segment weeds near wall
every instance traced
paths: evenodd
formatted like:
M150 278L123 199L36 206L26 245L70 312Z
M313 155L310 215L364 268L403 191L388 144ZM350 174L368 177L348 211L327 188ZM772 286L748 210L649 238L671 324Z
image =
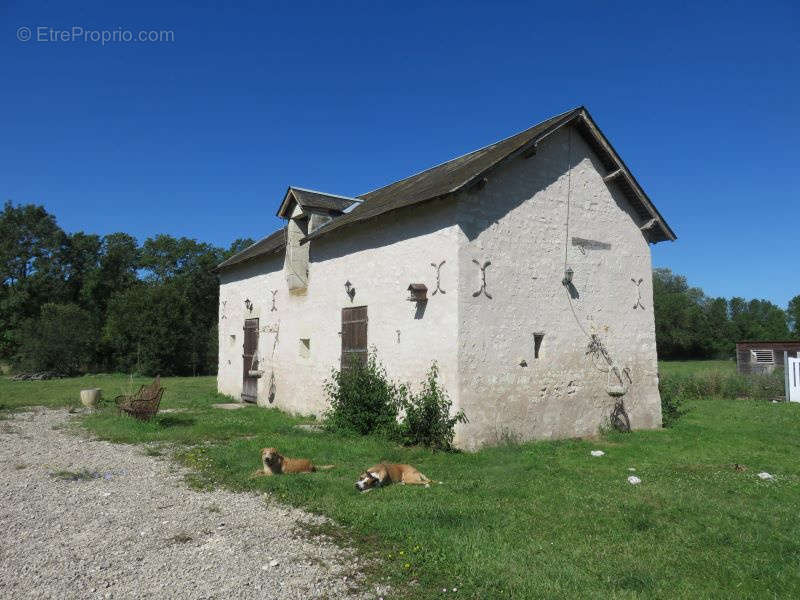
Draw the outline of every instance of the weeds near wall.
M711 371L699 373L677 373L659 377L659 390L661 398L663 427L670 427L687 412L685 406L687 401L713 397L719 397L733 399L748 399L766 401L781 398L784 393L784 378L783 371L779 369L769 375L743 375L736 373L726 373L718 371Z
M400 425L400 435L403 443L407 445L421 445L437 450L452 450L456 423L468 423L465 412L459 410L455 415L450 416L452 403L446 391L439 383L439 372L438 365L434 362L427 373L425 381L420 392L416 394L409 392L402 400L401 410L403 414Z
M685 399L682 395L680 386L676 380L676 376L670 376L665 378L659 378L659 390L661 402L662 423L662 427L668 428L674 425L686 412L685 403Z

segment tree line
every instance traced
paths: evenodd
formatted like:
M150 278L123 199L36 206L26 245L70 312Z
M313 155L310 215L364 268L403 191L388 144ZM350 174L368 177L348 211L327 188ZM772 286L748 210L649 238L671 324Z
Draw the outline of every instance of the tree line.
M69 374L101 371L169 375L215 374L217 365L218 280L212 268L251 243L250 239L238 239L225 249L191 239L160 234L141 243L125 232L101 236L82 232L66 233L42 206L5 203L0 218L0 360L20 371L49 370ZM732 358L737 339L800 339L800 295L793 298L785 310L766 300L712 298L668 269L655 269L653 281L656 337L660 359Z
M756 299L709 297L700 288L689 286L686 278L667 269L655 269L653 275L654 308L657 350L660 359L729 358L734 356L736 342L744 340L777 340L800 339L800 295L794 296L785 310L769 301Z
M104 371L170 375L214 374L217 367L217 326L218 282L212 268L253 241L239 238L227 249L185 238L160 234L141 243L125 232L101 236L82 232L65 233L42 206L5 203L0 218L0 360L21 371L49 370L67 374Z

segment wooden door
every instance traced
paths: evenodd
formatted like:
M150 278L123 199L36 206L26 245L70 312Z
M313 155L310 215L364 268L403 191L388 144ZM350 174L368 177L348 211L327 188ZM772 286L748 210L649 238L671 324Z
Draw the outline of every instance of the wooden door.
M368 352L367 326L368 322L366 306L342 308L341 341L342 345L341 358L341 369L347 369L353 364L367 365Z
M257 384L258 378L250 375L250 370L256 370L259 366L253 362L258 348L259 324L259 318L253 318L251 319L246 319L244 325L243 362L243 383L241 399L246 402L256 402L257 398Z

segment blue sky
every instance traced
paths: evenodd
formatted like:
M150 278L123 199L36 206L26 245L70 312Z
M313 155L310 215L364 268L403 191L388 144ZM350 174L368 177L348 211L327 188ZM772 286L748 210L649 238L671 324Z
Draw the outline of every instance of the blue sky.
M678 235L678 241L653 247L654 265L672 268L712 295L767 298L783 306L800 291L800 196L800 9L791 2L735 3L518 3L410 5L406 3L200 3L196 2L72 3L11 0L0 3L0 82L0 200L43 204L66 230L105 233L125 230L141 239L162 232L227 246L236 237L263 237L279 224L273 215L288 184L348 195L362 193L507 136L574 106L585 104ZM103 43L90 41L104 31L172 31L174 42ZM36 41L73 29L86 31L80 42ZM32 39L19 42L20 27L29 27Z

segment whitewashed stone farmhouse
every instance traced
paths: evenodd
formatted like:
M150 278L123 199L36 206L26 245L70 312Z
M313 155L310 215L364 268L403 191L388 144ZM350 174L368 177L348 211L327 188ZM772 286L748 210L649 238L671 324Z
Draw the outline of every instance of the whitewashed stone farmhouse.
M676 239L672 231L584 107L551 118L520 133L387 186L353 198L289 187L277 211L287 225L218 266L220 282L218 390L244 400L303 414L321 414L327 406L322 383L346 359L362 360L373 346L392 379L419 383L434 360L456 409L464 409L470 423L457 426L456 444L468 450L509 438L520 440L580 436L594 433L613 418L641 429L661 426L652 295L650 244Z

